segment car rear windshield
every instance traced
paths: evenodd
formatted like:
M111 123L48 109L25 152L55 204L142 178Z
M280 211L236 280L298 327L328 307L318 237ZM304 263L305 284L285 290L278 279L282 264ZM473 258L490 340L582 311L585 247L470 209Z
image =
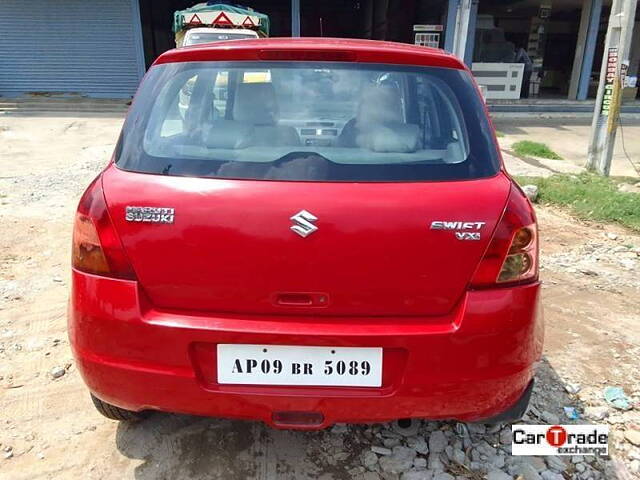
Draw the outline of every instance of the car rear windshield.
M482 102L468 73L457 69L352 63L278 62L193 62L155 65L145 78L125 123L116 154L118 167L132 171L170 175L261 180L386 182L475 179L495 175L499 168L497 153Z

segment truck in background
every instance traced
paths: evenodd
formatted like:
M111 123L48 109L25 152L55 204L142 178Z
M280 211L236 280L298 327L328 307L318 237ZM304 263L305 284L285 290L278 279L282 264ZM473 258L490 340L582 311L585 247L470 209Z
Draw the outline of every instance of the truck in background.
M175 35L176 46L178 47L203 43L245 38L254 38L267 37L269 33L269 17L248 7L227 4L212 1L201 3L187 9L174 12L173 30Z
M259 38L257 31L246 29L237 29L206 27L198 27L187 30L183 38L182 46L187 46L205 43L252 38Z

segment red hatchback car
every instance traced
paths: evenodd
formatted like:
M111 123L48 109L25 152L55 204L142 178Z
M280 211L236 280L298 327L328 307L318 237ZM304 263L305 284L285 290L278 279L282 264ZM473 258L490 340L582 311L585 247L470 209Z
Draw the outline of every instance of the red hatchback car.
M533 368L541 353L542 329L536 219L530 203L504 170L487 110L470 73L458 59L442 51L409 45L370 41L290 38L225 42L170 51L159 57L142 82L125 123L112 161L83 194L75 219L69 334L78 365L99 412L118 420L137 420L152 410L221 417L255 419L280 428L322 429L336 422L375 422L406 418L451 419L492 422L518 419L527 407L532 388Z

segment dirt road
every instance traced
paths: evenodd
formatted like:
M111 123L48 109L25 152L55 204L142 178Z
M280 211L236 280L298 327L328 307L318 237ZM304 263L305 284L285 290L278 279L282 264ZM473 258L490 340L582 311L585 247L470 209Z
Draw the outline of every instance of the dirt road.
M538 209L542 238L544 300L547 323L545 361L541 364L529 421L541 423L568 423L562 407L573 406L590 415L605 415L613 431L612 460L564 457L567 463L558 463L558 457L542 459L509 456L509 429L456 431L454 423L416 423L408 430L393 426L338 426L326 432L301 433L270 430L259 424L175 415L157 414L139 425L127 426L101 418L95 411L74 365L66 334L66 303L68 294L70 237L74 210L81 191L108 160L122 121L119 117L55 117L5 116L0 119L0 479L64 478L138 478L302 479L306 478L423 479L484 478L537 478L628 478L640 471L640 448L624 438L624 431L640 427L640 237L617 227L581 223L562 212L544 207ZM605 405L601 391L606 385L621 385L637 406L626 413ZM53 379L52 370L62 367L65 374ZM390 449L372 453L372 445ZM588 417L578 422L593 423Z
M550 118L546 115L527 119L525 123L520 119L511 117L507 114L494 120L495 128L505 135L500 141L504 148L511 150L513 143L523 140L542 142L564 159L561 164L550 160L549 165L559 167L560 171L576 171L570 167L583 167L587 162L588 143L590 139L591 129L591 116L575 115L570 118L554 117ZM640 118L636 115L624 115L621 121L613 151L611 170L611 174L615 176L636 176L636 169L640 168L640 143L637 139L640 134Z

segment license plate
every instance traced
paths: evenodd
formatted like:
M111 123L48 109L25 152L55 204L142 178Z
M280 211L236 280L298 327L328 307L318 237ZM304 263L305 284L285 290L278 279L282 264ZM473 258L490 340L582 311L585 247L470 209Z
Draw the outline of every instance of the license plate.
M218 344L217 349L217 362L218 384L280 385L380 387L382 383L382 348L354 347L322 347L227 344Z

